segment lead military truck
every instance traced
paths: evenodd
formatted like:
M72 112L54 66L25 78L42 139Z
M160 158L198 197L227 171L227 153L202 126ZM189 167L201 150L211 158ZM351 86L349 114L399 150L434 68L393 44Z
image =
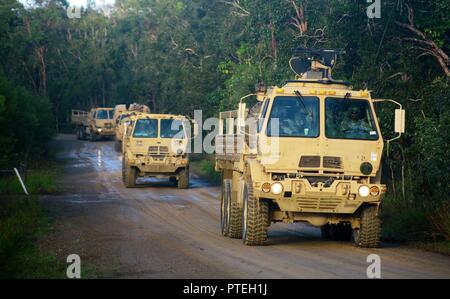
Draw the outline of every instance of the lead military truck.
M125 128L123 139L122 178L126 188L132 188L136 186L137 177L145 177L168 178L173 182L176 183L179 189L184 189L189 187L189 159L187 151L189 142L189 135L190 126L187 118L179 115L138 113L130 117L130 121Z
M338 51L299 49L289 63L297 77L281 87L270 87L258 86L256 94L257 104L248 110L246 102L250 95L242 98L237 110L220 113L219 133L216 137L216 170L222 173L221 217L220 221L222 235L234 238L242 238L245 245L262 245L266 243L268 227L274 222L294 223L303 222L321 228L322 237L344 240L354 239L356 245L362 247L375 247L379 245L381 227L379 215L380 205L387 189L381 181L381 160L384 144L373 103L384 101L397 102L390 100L374 100L368 90L353 90L346 82L335 80L331 77L331 70L335 64ZM404 131L404 112L401 108L396 110L396 125L397 139Z
M115 136L114 121L113 119L114 115L114 108L92 108L90 112L79 110L72 110L71 119L71 123L75 125L76 135L78 140L84 140L88 139L94 141L104 138L111 138Z

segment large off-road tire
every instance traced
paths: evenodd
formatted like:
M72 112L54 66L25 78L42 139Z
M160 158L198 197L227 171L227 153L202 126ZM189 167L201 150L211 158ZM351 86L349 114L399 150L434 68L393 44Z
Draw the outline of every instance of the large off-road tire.
M178 189L185 189L189 187L189 168L184 168L186 169L181 170L179 174L178 185Z
M353 230L350 224L346 224L341 223L337 224L330 225L330 237L332 240L339 241L350 241L352 237Z
M366 248L372 248L379 247L380 240L381 234L381 223L380 219L378 215L378 210L376 206L370 206L364 208L361 213L360 218L361 224L359 229L353 229L353 238L356 246Z
M92 133L90 135L90 141L93 142L97 141L98 139L96 134Z
M121 152L122 146L122 142L119 140L115 140L115 149L117 152Z
M331 237L330 228L330 224L326 224L321 227L321 237L324 239L330 239Z
M243 225L242 234L243 244L252 246L257 245L265 245L267 239L267 235L269 212L268 202L255 198L253 192L253 187L251 179L249 179L244 183L243 198Z
M83 126L81 129L80 127L80 139L83 140L87 140L85 129Z
M221 233L224 237L229 235L229 226L231 210L231 194L232 190L231 187L232 181L228 179L224 179L222 182L221 195L221 210L220 219Z
M126 158L124 158L123 161L122 169L123 177L123 181L125 185L126 188L134 188L136 185L137 173L137 169L128 165Z
M231 238L240 239L242 238L242 218L243 216L241 207L237 201L237 199L232 197L232 185L231 180L224 180L223 186L224 185L227 197L227 201L225 202L226 206L223 207L226 208L226 212L225 216L227 217L226 221L227 229L227 236Z

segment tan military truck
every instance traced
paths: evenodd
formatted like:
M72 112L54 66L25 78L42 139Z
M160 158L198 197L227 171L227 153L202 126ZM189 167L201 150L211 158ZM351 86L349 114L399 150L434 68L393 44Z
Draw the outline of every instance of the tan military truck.
M110 138L114 137L115 133L113 120L114 108L94 108L89 112L78 110L72 110L71 121L75 126L76 133L77 139L81 140L85 140L89 138L89 140L94 141L104 138Z
M298 76L281 87L271 87L257 86L257 93L241 99L238 110L220 113L219 133L216 137L216 170L222 173L221 231L224 236L243 239L245 245L264 245L268 237L268 227L274 222L292 223L303 222L321 228L323 237L344 240L354 239L356 245L362 247L375 247L379 245L381 227L379 215L380 204L388 188L381 181L381 160L384 144L373 103L384 101L397 102L390 100L374 100L368 90L354 90L345 82L332 79L331 72L337 57L338 51L299 49L289 64ZM404 110L396 108L396 126L397 138L404 132ZM253 109L247 109L246 100L256 95L257 103Z
M114 117L113 115L114 124L117 125L118 121L118 119L122 113L124 113L128 111L127 106L126 104L119 104L114 107Z
M122 145L123 141L123 137L125 129L125 127L131 123L131 120L132 116L136 116L139 112L132 111L130 112L125 112L121 114L120 115L117 119L117 123L115 129L115 149L120 152L121 152L123 147Z
M141 113L130 117L130 121L125 128L123 139L122 177L124 183L127 188L135 187L137 178L144 177L169 178L172 182L177 183L178 188L183 189L189 187L189 160L187 150L189 139L190 126L187 118L179 115Z
M129 118L131 115L135 115L139 113L150 113L150 110L148 106L141 104L134 103L130 104L128 110L125 105L117 105L115 109L115 148L118 152L122 150L122 142L125 123L129 122Z

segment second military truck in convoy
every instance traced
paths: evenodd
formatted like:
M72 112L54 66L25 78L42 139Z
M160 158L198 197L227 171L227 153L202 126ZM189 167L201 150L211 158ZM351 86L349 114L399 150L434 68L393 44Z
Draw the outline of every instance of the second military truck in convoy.
M291 67L297 75L295 79L287 82L284 86L266 88L260 84L256 91L257 104L251 109L247 109L245 97L241 99L238 110L220 112L219 134L216 138L216 170L222 173L221 230L223 235L233 238L242 238L245 245L263 245L266 241L268 228L272 222L304 222L321 228L323 237L344 240L353 238L356 245L362 247L375 247L379 245L381 227L379 214L381 202L388 188L381 181L381 161L384 144L373 103L384 101L397 102L390 100L375 100L368 90L353 90L346 82L335 80L330 76L338 53L331 50L299 49L290 62ZM397 139L404 130L404 109L395 110Z
M135 187L138 178L143 177L169 178L173 182L177 184L178 188L183 189L189 187L189 160L188 155L189 133L190 128L188 119L183 116L164 114L155 114L139 113L131 117L125 128L123 139L122 177L124 183L127 188Z
M148 106L141 104L134 103L128 106L130 107L127 110L126 105L117 105L115 108L115 114L114 118L115 122L115 149L118 151L122 151L122 144L124 129L127 122L128 124L130 117L139 113L150 113L150 110Z
M115 133L115 127L113 118L114 116L114 108L94 108L89 112L78 110L72 110L71 121L75 126L76 134L78 139L83 140L88 139L94 141L104 138L110 138L114 137Z

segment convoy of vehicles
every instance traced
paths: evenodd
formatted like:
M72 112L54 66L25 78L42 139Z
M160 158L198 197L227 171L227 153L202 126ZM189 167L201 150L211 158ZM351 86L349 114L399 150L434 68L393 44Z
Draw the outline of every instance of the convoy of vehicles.
M123 136L123 147L122 176L124 184L128 188L135 187L137 178L142 177L168 178L177 185L179 189L189 188L189 158L187 153L188 139L189 138L188 125L189 121L186 117L178 115L139 113L130 117L130 121L126 127Z
M241 98L237 110L221 112L219 120L219 134L215 137L216 155L215 169L222 174L221 211L220 223L222 235L234 238L242 238L245 245L262 245L266 243L268 227L275 222L291 223L304 222L320 228L324 238L347 240L353 239L356 245L362 247L377 247L380 241L381 227L379 214L381 202L388 188L381 181L381 161L384 144L373 103L388 101L400 106L395 112L395 131L398 135L389 141L399 138L404 131L405 113L400 104L392 100L373 99L369 90L353 90L347 82L332 79L331 72L339 52L330 50L312 50L300 48L290 62L290 66L296 74L295 80L289 80L283 87L258 85L256 93ZM190 124L187 118L179 115L161 114L152 114L146 105L133 104L128 107L121 105L111 108L95 108L88 112L72 110L72 123L76 125L77 138L95 140L101 137L116 136L116 148L122 151L122 179L127 188L135 187L139 177L169 178L181 189L189 187L189 161L188 152ZM246 101L256 95L256 104L248 110Z
M381 161L384 144L373 104L381 100L372 99L369 90L352 90L346 82L333 80L330 74L338 53L334 51L299 49L296 55L290 62L291 67L297 75L296 79L289 81L282 87L270 87L258 86L256 94L257 104L253 109L248 110L245 102L248 96L241 99L238 110L220 113L220 131L216 138L216 170L222 173L221 230L223 235L233 238L242 238L245 245L264 245L267 239L267 231L272 222L282 222L287 223L304 222L321 228L323 237L344 240L354 239L356 245L362 247L377 247L380 239L381 227L379 215L380 204L388 188L381 181ZM404 110L396 109L396 132L400 135L404 130Z
M78 110L72 110L71 119L71 123L75 125L76 135L78 139L83 140L90 139L88 140L95 141L104 138L110 138L114 137L115 133L114 123L113 119L114 115L114 108L94 108L89 112Z

